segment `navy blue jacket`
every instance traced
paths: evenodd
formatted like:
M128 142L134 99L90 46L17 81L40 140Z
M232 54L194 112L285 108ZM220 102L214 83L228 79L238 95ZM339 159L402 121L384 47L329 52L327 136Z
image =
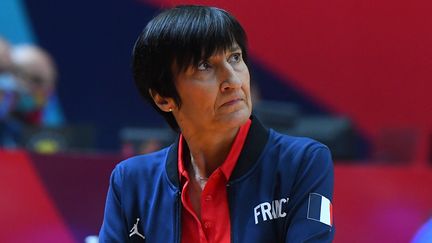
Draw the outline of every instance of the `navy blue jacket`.
M316 206L317 196L324 201L332 201L333 187L333 166L330 153L327 147L311 139L287 136L265 128L254 117L244 146L227 186L231 227L231 239L232 243L277 242L331 242L334 235L334 225L320 221L320 208ZM150 154L133 157L118 164L112 173L107 198L104 219L100 232L100 242L153 242L158 243L181 242L181 189L179 184L178 161L178 141L169 147Z

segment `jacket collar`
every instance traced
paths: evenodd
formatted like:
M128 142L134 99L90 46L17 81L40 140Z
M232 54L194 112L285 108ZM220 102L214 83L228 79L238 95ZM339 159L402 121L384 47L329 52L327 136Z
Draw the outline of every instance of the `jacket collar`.
M230 177L230 182L240 177L246 173L257 161L267 142L269 134L269 130L265 128L255 116L251 116L252 123L249 131L244 145L236 165ZM180 185L178 173L178 147L179 141L178 137L174 144L172 144L168 152L166 164L166 169L169 180L177 187Z

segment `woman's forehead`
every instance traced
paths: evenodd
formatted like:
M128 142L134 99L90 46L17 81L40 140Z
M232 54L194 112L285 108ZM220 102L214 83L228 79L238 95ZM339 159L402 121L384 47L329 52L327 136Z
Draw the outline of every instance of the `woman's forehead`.
M233 42L230 46L226 47L215 48L212 53L205 53L204 49L202 52L201 59L207 59L213 56L223 55L223 54L235 52L241 51L241 49L239 45L235 42Z

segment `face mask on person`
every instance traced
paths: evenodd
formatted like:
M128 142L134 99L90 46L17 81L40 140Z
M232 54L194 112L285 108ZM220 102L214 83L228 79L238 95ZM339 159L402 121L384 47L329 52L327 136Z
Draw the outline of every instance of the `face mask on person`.
M19 112L27 113L30 112L35 111L40 108L40 101L38 101L38 98L29 93L25 92L23 92L19 94L19 95L16 106L16 110Z

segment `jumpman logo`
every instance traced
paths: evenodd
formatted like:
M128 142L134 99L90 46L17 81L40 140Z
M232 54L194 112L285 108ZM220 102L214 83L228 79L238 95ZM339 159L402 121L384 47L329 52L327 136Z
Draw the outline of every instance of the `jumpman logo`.
M129 234L129 238L130 237L135 234L144 239L146 238L141 234L139 233L138 228L138 224L140 219L138 217L137 220L133 227L130 231L131 233Z

